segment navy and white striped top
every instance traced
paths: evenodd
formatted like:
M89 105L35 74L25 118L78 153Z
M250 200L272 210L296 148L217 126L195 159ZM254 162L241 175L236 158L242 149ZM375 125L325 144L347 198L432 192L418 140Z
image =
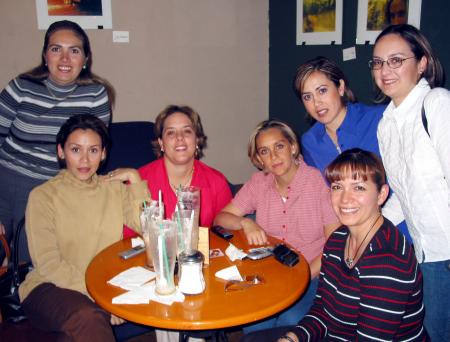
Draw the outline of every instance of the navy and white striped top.
M422 276L412 247L394 225L385 218L384 223L376 233L353 269L349 269L344 262L344 250L349 231L347 227L342 226L331 235L324 248L318 289L315 301L309 312L294 330L301 341L318 341L323 339L327 341L427 341L428 337L423 326L424 310L422 298Z
M111 119L111 110L106 89L101 84L60 86L49 80L40 83L18 78L10 82L0 94L0 165L16 172L35 179L46 180L56 175L59 170L56 155L56 136L63 123L71 116L77 114L91 114L98 117L108 125Z

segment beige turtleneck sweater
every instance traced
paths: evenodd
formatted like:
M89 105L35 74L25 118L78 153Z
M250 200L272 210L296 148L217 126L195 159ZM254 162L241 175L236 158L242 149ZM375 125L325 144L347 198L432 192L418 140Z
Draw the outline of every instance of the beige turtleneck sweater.
M36 187L30 194L26 211L26 229L29 248L34 267L20 286L19 293L22 301L37 286L45 282L50 282L59 287L78 291L87 295L85 280L85 272L88 265L97 253L111 244L121 239L124 224L140 232L139 211L140 203L151 198L145 181L136 184L126 185L118 181L110 182L103 182L95 175L89 184L78 180L68 170L63 170L56 176L40 186Z

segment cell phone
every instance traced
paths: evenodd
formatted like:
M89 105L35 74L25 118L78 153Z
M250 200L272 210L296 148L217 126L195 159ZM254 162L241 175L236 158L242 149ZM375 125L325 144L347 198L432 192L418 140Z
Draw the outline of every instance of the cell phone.
M121 258L126 260L130 258L140 254L144 252L145 250L145 246L140 245L121 252L120 251L119 255Z
M274 248L273 252L275 259L284 264L290 267L294 266L295 265L299 262L299 257L297 253L285 245L283 244L279 244Z
M220 226L216 226L218 225L214 226L211 229L213 233L224 239L229 240L234 236L231 232Z
M248 258L252 260L259 260L270 256L273 255L273 251L272 253L273 248L271 247L261 247L257 248L249 249L249 251L247 255Z

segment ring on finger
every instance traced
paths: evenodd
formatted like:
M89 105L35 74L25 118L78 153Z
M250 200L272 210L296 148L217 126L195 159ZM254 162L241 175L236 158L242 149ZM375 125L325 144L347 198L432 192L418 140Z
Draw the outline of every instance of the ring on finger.
M110 172L108 173L110 174L108 174L110 178L114 176L114 172L112 171Z

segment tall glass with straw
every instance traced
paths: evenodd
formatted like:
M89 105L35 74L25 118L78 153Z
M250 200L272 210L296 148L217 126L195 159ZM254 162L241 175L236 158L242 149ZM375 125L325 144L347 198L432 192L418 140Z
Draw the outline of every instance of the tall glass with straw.
M156 275L156 285L155 292L160 295L170 295L175 291L174 272L177 248L177 226L175 221L163 219L163 205L160 194L159 198L158 209L158 215L154 211L148 210L149 216L145 215L145 209L143 212L144 218L141 216L145 223L148 236L148 246L152 262Z
M179 187L176 192L177 194L177 204L173 215L173 219L177 224L178 244L177 255L179 255L183 252L187 255L192 255L197 251L199 238L199 223L200 201L200 188L193 186L187 186L183 187Z

